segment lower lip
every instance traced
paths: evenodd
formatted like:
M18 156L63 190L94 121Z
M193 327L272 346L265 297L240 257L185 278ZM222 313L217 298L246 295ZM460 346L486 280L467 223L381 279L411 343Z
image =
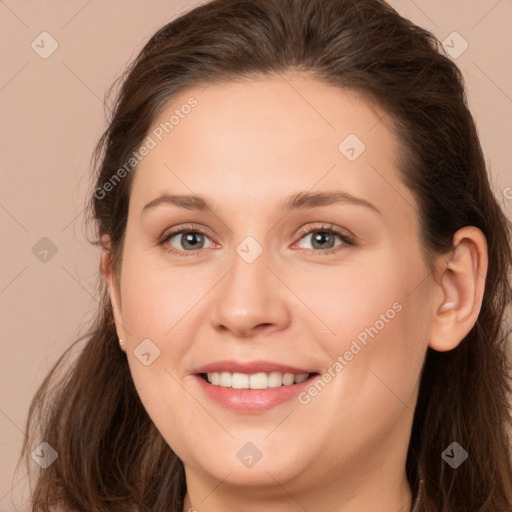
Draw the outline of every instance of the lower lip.
M197 375L193 376L204 393L212 400L232 410L247 412L257 412L264 411L294 398L307 387L311 385L314 379L320 375L314 374L301 383L285 386L263 389L235 389L211 384L205 381L201 376Z

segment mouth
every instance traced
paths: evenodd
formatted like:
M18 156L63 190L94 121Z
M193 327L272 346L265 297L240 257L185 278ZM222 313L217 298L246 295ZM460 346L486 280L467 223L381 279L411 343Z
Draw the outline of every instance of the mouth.
M245 368L240 367L244 365L230 364L232 371L224 370L218 363L214 366L204 367L192 375L197 385L206 398L217 404L234 412L243 413L260 413L281 404L289 403L310 385L321 375L317 372L289 367L279 366L280 370L266 366L269 371L261 371L261 365L253 364Z
M249 389L254 390L263 390L272 388L287 387L299 384L318 374L317 372L309 373L299 373L295 374L290 372L283 373L278 371L266 372L259 372L250 374L244 373L223 371L219 372L208 372L197 374L207 383L216 386L227 388L245 390Z

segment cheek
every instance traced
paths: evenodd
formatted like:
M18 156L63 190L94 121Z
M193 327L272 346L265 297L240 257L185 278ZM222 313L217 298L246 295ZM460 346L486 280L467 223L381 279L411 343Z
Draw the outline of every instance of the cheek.
M343 439L352 439L353 447L346 447L343 440L329 443L355 457L357 452L363 457L366 449L376 448L369 440L395 429L405 429L405 423L413 414L421 369L424 358L424 344L419 333L414 328L418 327L417 316L408 300L389 302L383 298L382 302L377 301L369 306L363 301L365 308L357 312L357 320L347 314L338 325L339 335L325 347L330 356L328 365L323 370L322 379L324 384L309 387L301 397L308 417L314 419L314 429L328 439L333 439L336 433L343 432ZM393 294L389 297L391 301L397 297ZM305 429L308 421L305 417Z
M174 268L162 261L155 264L151 262L152 258L146 258L142 255L133 255L123 264L122 301L122 309L123 319L133 341L149 338L160 340L170 336L174 327L184 319L204 297L208 290L208 283L213 283L212 275L208 276L208 270L193 270L182 267ZM141 267L146 270L140 272Z
M319 336L315 329L310 329L310 335L317 340L329 357L331 373L344 376L332 380L337 382L333 387L339 395L349 400L367 393L365 400L372 402L383 393L389 394L386 385L407 395L415 386L425 353L428 339L428 312L429 294L428 283L425 279L426 271L420 258L402 258L399 250L375 254L372 260L360 265L338 269L316 289L312 286L314 282L306 283L302 289L306 301L322 321L321 325L327 326L325 335ZM307 289L314 290L307 295Z
M144 407L160 432L165 433L166 440L180 457L180 447L185 446L195 421L193 417L201 412L192 396L183 392L181 363L185 360L192 344L194 331L198 326L197 312L201 308L202 300L214 281L208 271L199 272L181 268L171 269L164 263L151 264L151 259L133 250L123 263L122 286L122 321L128 333L128 360L132 377L138 394ZM139 349L142 345L146 347L144 353L149 352L149 357L145 357ZM187 411L186 421L178 411ZM213 278L219 279L216 273ZM140 268L146 269L141 273Z
M363 260L341 265L337 268L320 269L316 272L305 273L294 279L294 290L317 316L317 320L329 331L329 336L325 336L325 341L330 340L335 348L339 341L354 338L376 323L380 332L382 328L382 321L393 320L396 315L396 311L404 301L409 289L409 276L418 270L394 264L394 255L380 251ZM314 318L309 313L306 318Z
M129 359L130 369L137 392L144 407L154 424L165 439L167 443L180 458L186 458L190 450L190 437L196 430L195 425L204 423L204 417L200 417L197 405L188 394L183 392L183 386L179 384L174 371L167 369L163 363L163 357L159 357L151 366L145 367L132 355Z

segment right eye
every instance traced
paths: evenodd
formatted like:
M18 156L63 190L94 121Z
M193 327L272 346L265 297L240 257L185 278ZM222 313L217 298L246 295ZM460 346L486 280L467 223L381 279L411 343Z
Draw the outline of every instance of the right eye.
M175 253L188 256L197 254L197 250L204 248L205 239L211 240L204 232L197 228L191 227L182 227L182 228L166 233L158 243L168 249L168 252ZM173 238L176 238L177 242L173 243Z

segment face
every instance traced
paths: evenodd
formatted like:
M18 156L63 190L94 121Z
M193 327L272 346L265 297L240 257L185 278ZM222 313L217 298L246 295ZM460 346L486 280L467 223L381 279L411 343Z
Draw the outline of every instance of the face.
M429 314L434 292L421 248L416 200L398 177L398 156L402 150L387 117L355 94L319 82L305 76L289 74L286 81L279 77L191 89L174 98L160 114L146 140L147 150L133 177L116 315L119 333L126 340L128 362L141 400L162 435L185 464L187 479L202 483L211 490L223 479L225 485L266 486L268 493L278 482L295 495L343 477L357 483L373 472L403 474L421 368L428 343Z

